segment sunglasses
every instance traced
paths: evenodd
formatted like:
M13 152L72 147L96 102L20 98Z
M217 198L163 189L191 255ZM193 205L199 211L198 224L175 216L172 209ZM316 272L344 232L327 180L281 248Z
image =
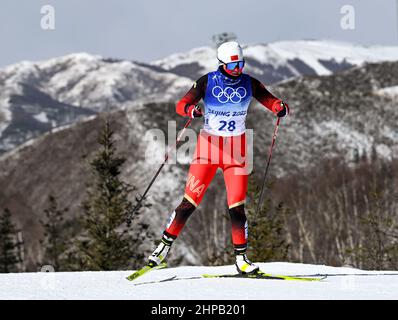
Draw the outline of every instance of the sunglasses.
M237 68L240 69L242 69L244 67L245 63L244 59L243 61L232 62L228 63L225 64L227 70L231 70L231 71Z

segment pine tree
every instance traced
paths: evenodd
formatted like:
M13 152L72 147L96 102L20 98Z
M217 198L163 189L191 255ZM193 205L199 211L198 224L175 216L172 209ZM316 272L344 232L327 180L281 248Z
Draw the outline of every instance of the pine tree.
M114 134L107 119L99 137L100 150L95 155L90 164L94 182L88 188L86 198L83 203L83 221L84 234L78 242L78 259L81 268L88 270L116 270L125 269L131 266L131 259L141 260L143 256L139 251L140 242L146 237L144 224L137 225L144 228L136 229L134 236L129 233L125 223L127 215L133 204L128 200L128 196L134 189L131 185L121 180L121 167L126 161L125 157L118 155L115 145Z
M18 237L17 232L15 225L11 222L11 212L7 207L4 211L3 215L0 216L0 272L4 273L17 272L20 270L20 266L23 262L20 255L22 243L18 241Z
M274 206L269 198L265 198L256 215L256 208L259 198L259 187L251 176L249 180L248 197L248 211L247 213L248 219L250 254L251 261L268 261L285 260L287 257L289 246L286 240L284 229L284 218L288 211L281 202L276 206ZM271 189L271 185L269 185L267 189Z
M44 240L40 241L44 250L44 254L42 262L42 265L52 265L56 271L65 271L65 260L64 255L68 245L68 227L64 220L64 215L68 212L68 208L60 209L58 207L57 201L53 195L49 195L48 201L49 203L48 208L44 209L45 216L45 220L41 220L41 223L44 229Z
M386 208L383 204L385 199L382 193L374 189L369 196L369 203L370 211L365 214L361 217L359 226L364 236L361 244L346 250L346 254L351 258L358 263L358 267L367 269L386 270L398 268L398 226L396 220L385 214Z

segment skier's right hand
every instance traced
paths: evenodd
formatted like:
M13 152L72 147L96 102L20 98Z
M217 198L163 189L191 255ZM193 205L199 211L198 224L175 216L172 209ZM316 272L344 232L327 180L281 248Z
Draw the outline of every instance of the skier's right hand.
M190 118L194 118L201 117L203 116L202 111L199 105L187 105L186 108L186 113Z

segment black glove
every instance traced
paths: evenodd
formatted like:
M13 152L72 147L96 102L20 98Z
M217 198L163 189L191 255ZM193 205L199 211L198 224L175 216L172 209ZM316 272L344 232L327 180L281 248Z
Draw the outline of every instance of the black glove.
M281 110L277 112L277 116L281 118L282 117L284 117L288 115L289 113L289 108L287 104L282 101L281 100L280 105Z

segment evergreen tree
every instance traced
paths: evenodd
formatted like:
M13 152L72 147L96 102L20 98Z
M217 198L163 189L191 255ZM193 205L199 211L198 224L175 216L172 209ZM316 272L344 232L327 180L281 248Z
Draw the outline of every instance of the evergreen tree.
M289 246L287 242L284 229L285 221L284 219L286 214L288 214L288 210L280 203L276 206L274 206L269 198L265 198L256 215L256 208L259 198L259 187L251 176L249 180L248 193L248 208L247 213L248 219L250 254L250 259L253 261L270 261L285 260L287 257ZM271 185L267 187L271 190Z
M44 250L44 255L42 265L52 265L56 271L65 271L65 260L63 257L67 248L67 244L69 239L68 227L64 220L64 215L68 212L68 208L60 209L58 207L57 201L53 195L49 195L48 201L49 203L48 208L44 209L45 216L45 220L41 220L41 223L44 229L44 240L40 241Z
M128 196L135 188L120 179L122 165L127 161L123 156L118 155L115 145L114 134L107 119L99 137L100 150L95 155L90 164L93 177L93 183L89 185L86 197L83 203L84 216L82 221L84 230L83 235L77 243L78 249L78 255L75 264L86 270L116 270L125 269L131 266L131 259L140 260L144 257L140 252L139 247L143 239L147 236L146 231L148 226L143 224L133 224L136 228L134 236L129 233L125 223L127 215L133 204L128 200Z
M10 209L6 208L3 213L0 217L0 272L4 273L17 272L20 270L20 266L23 262L20 255L22 243L18 241L17 231L15 226L11 220L11 214Z
M384 199L382 193L375 190L370 193L369 200L370 212L368 212L361 218L359 227L364 236L361 244L346 250L349 258L353 258L357 263L360 268L383 270L394 269L398 268L398 226L396 220L391 217L385 215L386 208L383 204Z

